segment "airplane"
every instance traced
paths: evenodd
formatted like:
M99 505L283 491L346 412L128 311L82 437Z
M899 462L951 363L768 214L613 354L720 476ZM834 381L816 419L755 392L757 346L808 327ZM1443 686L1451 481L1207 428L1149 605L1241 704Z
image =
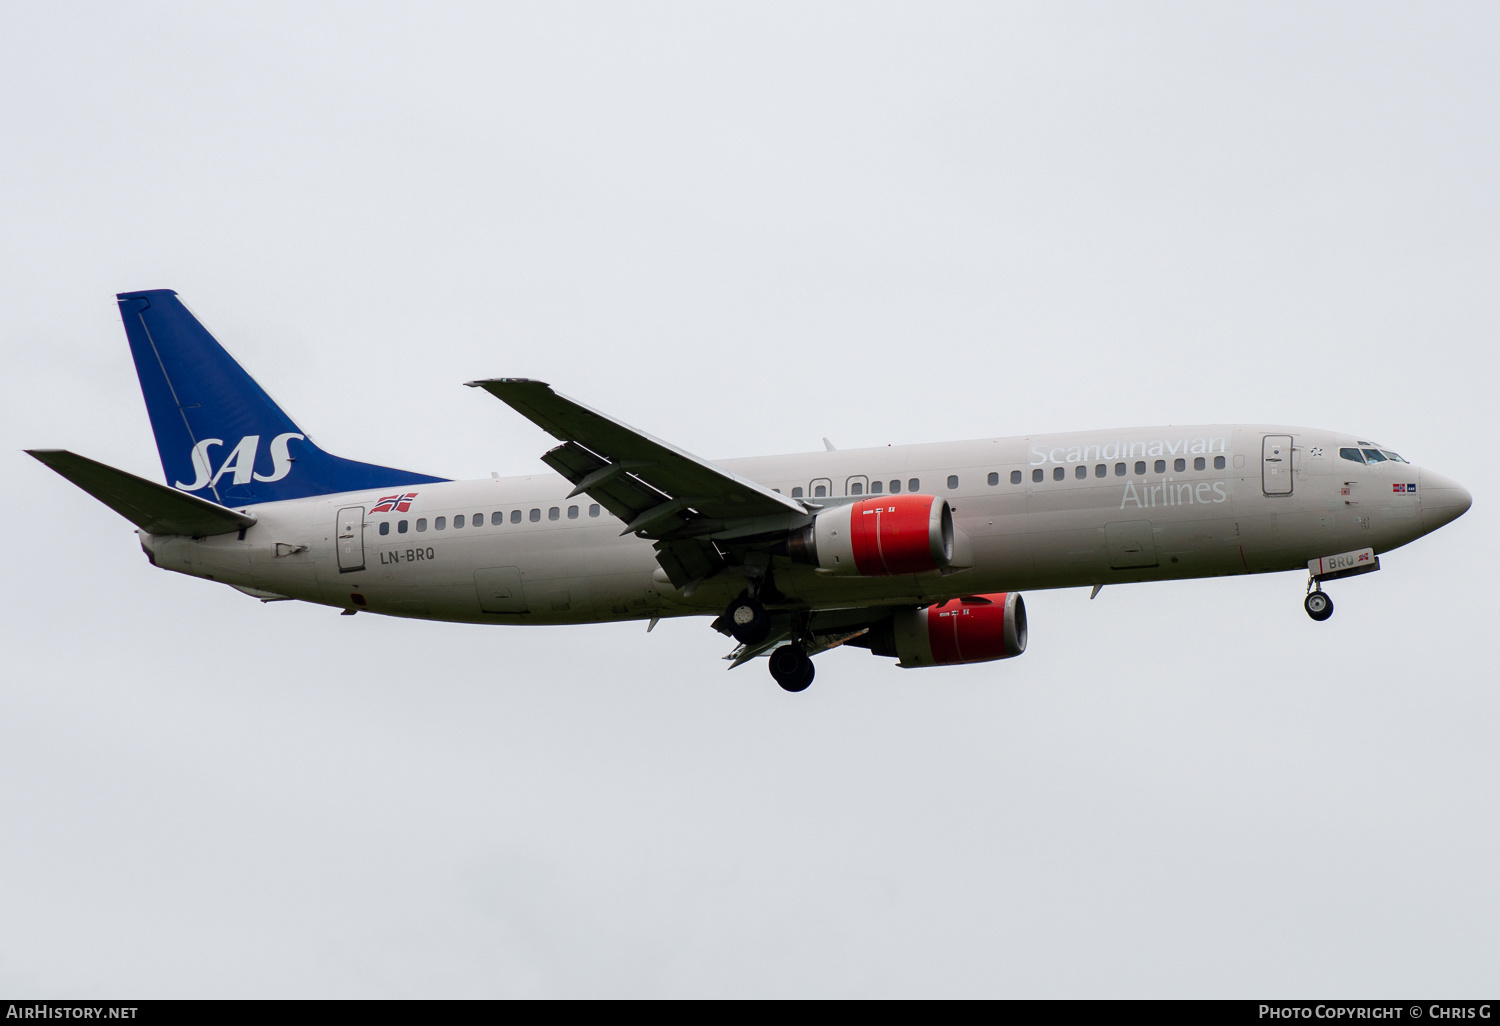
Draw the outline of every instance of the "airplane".
M1325 583L1379 570L1380 556L1453 521L1472 505L1467 489L1377 443L1339 432L1278 425L1154 427L841 450L709 462L523 377L471 381L559 440L540 457L553 474L460 481L340 458L318 448L169 289L116 296L166 477L163 485L58 448L28 453L135 524L145 557L156 567L226 584L263 601L298 600L356 612L484 624L581 624L703 615L737 644L725 658L735 668L763 655L782 689L803 692L815 677L812 657L841 645L862 648L908 669L1002 660L1025 652L1029 632L1022 591L1132 583L1307 569L1306 613L1319 622L1333 614Z

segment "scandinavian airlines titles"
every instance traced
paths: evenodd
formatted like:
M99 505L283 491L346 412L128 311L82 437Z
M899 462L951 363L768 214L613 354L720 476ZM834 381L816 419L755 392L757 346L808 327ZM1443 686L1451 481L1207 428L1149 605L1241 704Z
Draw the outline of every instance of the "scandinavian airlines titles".
M1104 460L1173 455L1196 455L1227 452L1227 438L1185 438L1171 441L1159 440L1128 442L1124 440L1117 440L1107 443L1052 447L1032 446L1030 465L1074 463Z
M1138 489L1134 481L1127 481L1120 505L1121 510L1132 502L1139 508L1180 505L1221 503L1227 501L1226 482L1222 480L1191 482L1177 482L1170 478L1165 478L1158 484L1142 484Z

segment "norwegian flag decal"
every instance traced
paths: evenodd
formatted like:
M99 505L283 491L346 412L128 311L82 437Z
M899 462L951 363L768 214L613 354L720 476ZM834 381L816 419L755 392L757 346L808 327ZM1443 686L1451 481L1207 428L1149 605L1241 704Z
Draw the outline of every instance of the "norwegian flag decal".
M382 497L370 511L372 513L408 512L412 502L419 493L411 492L402 494Z

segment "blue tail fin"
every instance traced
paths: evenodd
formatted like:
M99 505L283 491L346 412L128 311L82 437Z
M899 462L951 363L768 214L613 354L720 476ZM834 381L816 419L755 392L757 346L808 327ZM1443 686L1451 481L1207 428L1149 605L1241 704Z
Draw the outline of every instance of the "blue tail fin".
M446 479L343 459L320 450L198 321L170 289L119 294L117 298L168 483L181 490L229 507L363 489L394 488Z

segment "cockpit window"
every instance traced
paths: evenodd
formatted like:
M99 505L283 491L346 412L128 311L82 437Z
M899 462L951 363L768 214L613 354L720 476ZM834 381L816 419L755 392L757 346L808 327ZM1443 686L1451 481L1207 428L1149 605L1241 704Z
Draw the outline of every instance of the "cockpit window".
M1380 450L1383 455L1388 459L1395 462L1404 463L1408 462L1402 457L1400 455L1388 450Z
M1367 462L1372 464L1380 462L1386 461L1387 457L1382 454L1378 449L1368 448L1362 450Z
M1344 459L1359 463L1365 463L1359 449L1350 447L1339 449L1339 456Z

